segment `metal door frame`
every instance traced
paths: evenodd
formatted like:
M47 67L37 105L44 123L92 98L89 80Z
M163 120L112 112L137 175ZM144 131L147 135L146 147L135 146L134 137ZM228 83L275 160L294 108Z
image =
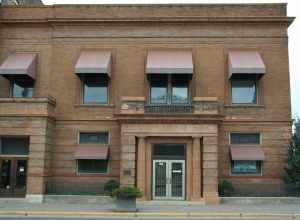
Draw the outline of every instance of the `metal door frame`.
M6 191L3 192L2 196L0 192L0 197L21 197L25 196L27 189L28 171L28 158L26 157L0 157L1 162L2 161L6 160L10 160L11 162L10 179L11 177L11 188ZM17 162L20 160L26 161L27 165L26 172L26 184L25 191L23 192L17 192L16 184L17 172ZM1 165L2 167L2 162Z
M152 163L152 198L155 200L185 200L185 196L186 186L185 182L186 176L185 168L186 164L185 165L185 160L153 160ZM155 163L156 163L159 162L166 163L166 176L167 180L166 187L166 195L165 197L161 197L155 196L155 173L156 175ZM172 187L171 179L172 171L172 163L181 163L182 165L182 173L183 171L182 178L182 197L172 197L171 193Z

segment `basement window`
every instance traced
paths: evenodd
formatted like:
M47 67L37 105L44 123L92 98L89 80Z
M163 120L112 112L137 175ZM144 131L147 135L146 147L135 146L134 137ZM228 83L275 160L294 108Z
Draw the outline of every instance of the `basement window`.
M257 175L261 174L261 161L232 161L231 164L231 173L234 174L248 174Z

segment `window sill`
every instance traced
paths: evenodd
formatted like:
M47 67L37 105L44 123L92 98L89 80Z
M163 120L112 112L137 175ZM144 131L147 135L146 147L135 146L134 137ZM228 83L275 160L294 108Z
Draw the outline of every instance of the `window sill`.
M259 104L228 104L223 106L226 108L265 108L265 105Z
M76 176L89 177L101 177L99 176L104 177L108 177L112 175L109 173L76 173Z
M97 108L113 108L116 106L113 104L75 104L74 107L77 108L83 108L81 107L86 108L90 108L88 107Z
M231 172L230 176L233 177L239 177L250 178L257 177L261 177L264 175L260 174L232 174Z

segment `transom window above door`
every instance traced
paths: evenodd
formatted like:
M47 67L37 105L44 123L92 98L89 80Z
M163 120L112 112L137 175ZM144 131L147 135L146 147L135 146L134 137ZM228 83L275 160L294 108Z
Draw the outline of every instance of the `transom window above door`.
M186 74L172 74L174 75L168 74L169 75L163 74L156 74L154 75L149 75L150 92L149 103L152 104L166 104L164 105L173 104L186 104L190 103L190 90L189 88L190 76Z

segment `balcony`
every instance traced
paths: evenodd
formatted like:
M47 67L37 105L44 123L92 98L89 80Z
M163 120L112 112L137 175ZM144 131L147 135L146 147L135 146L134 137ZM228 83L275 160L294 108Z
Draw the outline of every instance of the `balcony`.
M50 97L46 98L0 98L0 117L22 117L31 116L38 117L36 116L45 117L54 117L54 110L56 103L54 98Z
M215 97L194 97L191 104L183 105L150 105L146 104L146 100L145 97L122 97L122 100L120 114L149 114L147 115L155 114L182 114L205 115L219 115L219 100Z

